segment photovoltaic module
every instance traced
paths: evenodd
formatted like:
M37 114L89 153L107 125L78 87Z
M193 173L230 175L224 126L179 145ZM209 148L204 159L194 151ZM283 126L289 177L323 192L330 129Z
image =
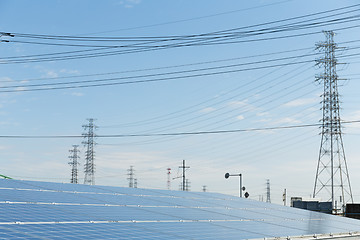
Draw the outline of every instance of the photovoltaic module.
M13 180L9 179L0 179L0 239L151 239L258 239L297 236L307 236L313 239L323 236L333 237L333 234L345 234L349 237L359 236L360 226L359 220L288 207L215 193L203 192L190 192L134 188L114 187Z

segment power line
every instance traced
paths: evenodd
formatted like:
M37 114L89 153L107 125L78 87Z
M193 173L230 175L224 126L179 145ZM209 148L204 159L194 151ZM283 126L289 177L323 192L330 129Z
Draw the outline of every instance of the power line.
M137 53L146 52L156 50L162 50L172 48L186 47L195 46L203 46L225 44L231 44L246 43L258 41L265 41L282 39L287 38L300 37L312 35L321 33L323 31L313 31L315 32L297 34L281 36L276 37L260 38L247 40L231 41L233 42L227 41L212 40L212 42L209 42L210 40L200 42L186 43L179 43L167 45L151 46L147 47L143 46L139 49L129 49L92 54L74 55L61 57L43 58L34 58L15 60L2 61L0 64L11 64L33 62L40 62L53 61L68 60L88 58L110 56L124 54ZM357 23L356 25L333 29L337 32L354 28L358 28L359 26ZM113 46L109 48L124 48L124 46ZM17 41L15 42L21 43L25 43L27 42ZM38 43L32 42L35 44L45 44L43 43ZM105 46L98 46L99 48Z
M302 128L313 127L317 127L322 126L321 122L316 124L310 124L294 125L284 126L272 127L256 128L244 129L224 130L208 131L188 132L166 133L142 134L118 134L100 135L96 135L97 138L114 138L135 137L148 137L167 136L171 136L194 135L216 134L237 133L242 132L265 131L275 130L288 129ZM83 135L47 135L49 136L41 135L0 135L0 138L7 138L20 139L18 138L27 139L35 139L64 138L83 138ZM354 120L352 121L342 121L341 124L359 123L360 120Z
M114 30L105 31L92 33L91 34L109 33L113 32L124 31L130 30L141 29L145 28L154 27L172 24L177 23L186 22L196 20L209 18L228 14L234 13L256 9L274 5L276 5L292 1L293 0L284 0L286 1L281 1L258 6L241 9L224 12L208 15L180 20L173 21L155 24L141 26L135 27L126 28Z
M112 51L93 55L93 54L66 56L58 58L50 58L26 59L14 61L4 61L3 63L18 63L44 61L67 60L88 57L95 57L119 54L132 53L144 51L165 49L165 48L206 45L238 43L245 41L229 42L229 39L240 38L258 35L261 34L277 33L285 31L290 31L323 26L329 25L340 24L358 20L359 15L348 16L346 17L328 20L323 20L323 19L357 11L357 9L325 16L320 17L313 19L272 27L244 32L235 32L239 30L282 22L309 17L356 7L357 5L350 6L302 16L254 25L208 33L198 34L193 35L173 36L149 37L89 37L65 36L30 34L14 33L15 36L24 37L42 38L55 40L59 39L64 40L87 40L92 41L97 40L101 41L110 40L120 40L127 41L131 40L136 41L146 41L146 46L140 44L107 46L95 45L83 45L69 44L68 46L98 47L133 48L128 50ZM304 36L310 34L315 34L320 32L312 32L303 34L291 35L272 38L245 40L246 41L252 41L269 40L299 36ZM178 43L161 45L148 45L148 43L164 42L165 41L183 41ZM63 45L65 44L40 42L31 42L35 44L50 44ZM322 21L309 23L300 25L300 23L304 23L316 20L321 19ZM339 29L350 29L348 27ZM141 48L139 49L132 49L134 48ZM24 43L27 41L21 41Z
M357 11L360 11L356 7L360 6L360 4L357 4L348 6L320 12L279 20L267 22L259 24L251 25L240 27L224 30L213 32L198 34L187 35L167 36L154 36L150 37L146 36L134 37L104 37L82 36L60 35L33 34L29 33L18 33L14 32L5 34L10 34L16 37L35 38L55 39L68 40L87 40L91 41L98 40L132 40L136 41L145 39L151 41L161 39L159 40L174 39L180 39L184 38L204 36L227 33L233 31L245 29L278 23L290 21L298 19L306 18L318 15L322 15L328 13L335 12L343 10L353 8L357 9L348 11L327 16L318 17L314 19L306 20L297 23L309 22L309 21L331 17L345 14ZM266 30L273 29L274 28L260 29L261 31ZM291 26L290 24L281 26ZM0 32L0 34L3 33L5 32Z
M19 81L38 81L49 80L62 79L75 78L90 77L107 75L111 75L128 73L148 71L167 69L184 67L191 66L209 64L230 61L259 57L275 55L280 54L300 51L313 49L312 47L308 47L306 48L302 48L282 51L266 53L259 54L255 55L251 55L233 58L213 60L209 61L189 63L187 64L183 64L167 66L160 67L148 68L130 70L114 72L110 72L90 74L75 75L55 77L34 78L26 79L17 79L9 81L1 81L1 83ZM360 42L360 40L355 40L352 42Z
M72 84L70 83L58 83L40 84L26 85L6 86L0 87L0 89L13 88L24 88L22 89L4 90L0 90L0 93L11 92L19 92L42 91L54 90L73 89L80 88L99 87L108 86L123 85L134 84L155 82L166 81L173 81L179 79L184 79L196 77L200 77L217 75L231 73L248 71L255 70L272 68L299 64L312 62L314 60L306 60L295 62L285 63L270 65L255 67L223 71L212 72L208 73L202 73L190 75L169 77L153 79L141 80L130 81L106 83L97 83L95 82L111 81L123 79L135 78L135 76L104 79L98 80L92 80L79 82L79 83L88 82L94 82L97 84L91 84L72 86L48 87L47 86L57 85L61 85ZM242 65L257 64L255 63L247 63L243 64L238 64L220 67L213 67L213 69L220 68L229 68ZM357 54L352 54L341 56L341 58L356 56L360 55L360 53L355 53ZM198 69L196 70L190 70L187 72L204 71ZM34 88L30 89L25 87L34 87L33 86L40 88ZM157 76L154 73L153 76ZM138 79L141 76L137 76ZM266 62L265 60L261 62ZM211 67L207 69L212 69ZM173 74L172 72L168 74ZM157 75L162 75L161 73ZM78 82L74 82L75 84Z
M189 66L202 65L206 64L222 62L238 60L242 59L253 58L263 56L267 56L280 54L300 51L313 49L311 46L306 48L301 48L289 50L273 52L268 53L264 53L256 55L251 55L233 58L213 60L209 61L189 63L187 64L183 64L167 66L148 68L130 70L113 72L108 72L91 74L73 75L65 76L51 77L35 78L19 79L15 79L10 81L2 80L1 83L21 81L39 81L48 80L63 79L74 78L91 77L96 76L111 75L128 73L148 71L167 69L184 67ZM359 42L360 40L352 40L350 41L340 42L337 44L347 44L352 43ZM40 55L25 55L23 56L17 56L20 57L29 57L29 58ZM42 54L45 55L53 55L51 54ZM0 59L8 59L4 57ZM357 49L355 48L347 48L350 49ZM52 53L55 54L62 54L60 53ZM87 51L86 49L81 51ZM13 58L12 56L7 58Z

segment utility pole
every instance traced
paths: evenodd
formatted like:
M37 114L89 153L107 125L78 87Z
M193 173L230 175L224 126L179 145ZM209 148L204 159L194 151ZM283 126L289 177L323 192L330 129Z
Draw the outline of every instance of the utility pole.
M77 166L80 164L78 160L79 160L80 156L79 155L80 150L78 149L78 145L73 145L73 149L69 150L70 154L69 159L71 160L68 164L72 166L71 175L71 183L77 184L78 182L78 171Z
M167 168L167 189L170 190L171 186L171 168Z
M190 168L190 166L186 166L185 164L185 160L183 160L183 162L182 166L180 166L178 167L183 169L182 180L183 178L182 185L182 191L185 191L186 181L185 173L186 169Z
M267 179L267 198L266 202L271 203L270 190L270 181L271 180Z
M322 106L323 116L321 120L321 141L314 187L313 197L319 197L326 198L332 202L332 206L333 212L336 212L336 201L337 197L341 197L343 206L349 201L353 203L353 199L348 170L343 143L340 113L340 105L338 89L338 76L336 72L336 65L339 64L335 56L336 49L339 48L334 41L334 32L330 31L324 31L327 40L316 44L316 49L323 52L324 56L316 60L316 65L324 68L323 73L316 76L316 82L323 83Z
M90 122L86 125L82 126L86 132L82 134L85 140L81 143L86 147L85 156L85 160L84 171L85 173L84 184L95 185L95 174L94 176L95 170L95 166L94 162L95 156L94 145L95 147L96 143L94 139L96 136L94 132L97 127L94 124L95 119L91 118L90 119L86 119Z

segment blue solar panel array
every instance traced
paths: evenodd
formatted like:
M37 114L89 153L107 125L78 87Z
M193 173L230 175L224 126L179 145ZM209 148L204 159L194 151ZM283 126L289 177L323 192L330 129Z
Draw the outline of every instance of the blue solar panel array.
M360 231L360 221L346 218L313 212L214 193L191 192L96 186L1 179L0 184L0 239L139 239L244 239L294 236L336 233L346 233Z

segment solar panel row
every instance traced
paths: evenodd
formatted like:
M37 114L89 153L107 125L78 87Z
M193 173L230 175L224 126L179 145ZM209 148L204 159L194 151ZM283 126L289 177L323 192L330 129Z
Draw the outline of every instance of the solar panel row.
M127 188L39 182L2 179L0 183L0 239L127 239L131 238L152 239L244 239L331 233L354 232L360 230L360 224L359 220L350 219L292 208L219 194Z

